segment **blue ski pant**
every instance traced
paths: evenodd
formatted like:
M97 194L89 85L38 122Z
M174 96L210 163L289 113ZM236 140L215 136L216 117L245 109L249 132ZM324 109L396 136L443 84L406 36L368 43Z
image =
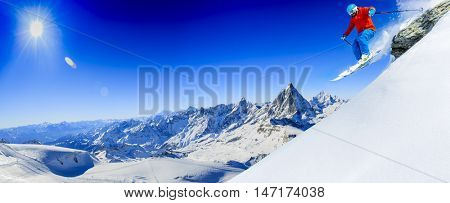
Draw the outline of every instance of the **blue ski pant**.
M370 40L374 37L375 33L375 31L370 29L367 29L360 33L359 33L353 44L353 51L355 56L357 60L361 59L362 54L363 55L370 54L369 43Z

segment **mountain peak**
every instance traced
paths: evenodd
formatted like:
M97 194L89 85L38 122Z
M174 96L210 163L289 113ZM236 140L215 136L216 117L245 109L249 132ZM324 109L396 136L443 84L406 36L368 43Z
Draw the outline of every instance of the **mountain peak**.
M320 93L313 97L310 101L311 106L312 106L316 113L317 114L327 113L331 113L335 111L342 105L348 102L348 100L342 99L335 95L331 95L330 93L326 93L322 90Z
M240 101L236 104L234 106L231 112L232 115L233 113L238 111L242 113L246 114L249 108L251 108L252 104L253 103L248 102L245 98L246 97L242 97Z
M329 95L331 94L329 94L324 92L326 91L322 90L317 94L316 98L317 97L323 97Z
M304 99L303 97L293 85L292 83L289 83L287 87L281 91L277 97L272 103L272 105L276 106L276 105L280 106L281 105L287 101L305 100ZM287 103L290 104L295 104L293 103Z
M186 112L192 112L197 111L197 108L193 107L194 106L189 106L186 110Z
M337 102L340 103L345 103L348 101L340 98L335 95L331 95L330 93L326 93L323 91L320 92L320 93L315 96L311 99L310 103L314 106L318 104L327 106L330 105L331 105Z
M296 91L298 90L294 87L293 83L289 83L287 87L286 86L285 90L289 90L294 91L295 90Z
M283 95L299 96L303 98L303 97L300 93L295 87L292 83L289 83L286 88L282 90L278 96Z
M311 117L315 115L310 104L298 91L293 85L292 83L288 83L290 84L282 91L280 93L274 101L272 102L271 107L272 112L275 119L288 118L290 119L296 117L301 120L306 120Z

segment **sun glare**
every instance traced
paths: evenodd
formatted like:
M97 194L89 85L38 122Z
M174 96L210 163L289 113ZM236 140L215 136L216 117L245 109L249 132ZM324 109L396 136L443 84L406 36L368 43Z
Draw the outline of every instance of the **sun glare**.
M41 61L40 63L44 63L43 57L50 57L55 55L61 51L60 40L60 31L52 17L50 11L52 9L45 7L38 6L36 7L25 7L17 12L18 27L16 32L17 40L16 48L18 57L30 57L30 59L35 59Z
M35 20L31 22L29 30L32 37L37 38L42 36L44 29L43 31L43 26L42 22L38 20Z

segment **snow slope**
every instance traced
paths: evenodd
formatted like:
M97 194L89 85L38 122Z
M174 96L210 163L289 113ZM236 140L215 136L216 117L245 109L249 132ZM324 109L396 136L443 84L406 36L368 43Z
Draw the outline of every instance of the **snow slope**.
M45 166L53 173L60 176L68 177L72 177L80 175L84 173L88 169L93 167L96 160L88 153L83 151L64 148L52 146L36 145L30 145L12 144L8 146L10 147L20 154L31 158L40 162Z
M165 183L184 182L194 182L209 183L222 182L230 179L243 171L243 169L235 168L216 163L201 162L184 159L156 158L150 158L138 161L132 161L120 163L102 163L89 170L83 175L73 179L70 181L79 182L124 182L128 183L133 182L150 182L154 183L161 182Z
M90 168L94 166L95 161L88 152L52 146L12 144L10 145L0 144L0 182L7 182L11 181L18 182L28 182L32 181L43 182L52 182L62 180L62 177L72 177L80 175Z
M10 145L0 144L0 182L223 182L233 177L243 171L243 169L226 166L222 164L165 158L156 158L133 161L121 163L104 163L98 162L88 153L84 151L70 149L52 146L40 145L10 144Z
M448 42L450 34L450 14L446 14L437 24L432 31L397 60L378 78L361 93L340 110L307 131L300 137L293 140L248 170L235 177L231 182L446 182L450 181L450 61L450 47Z

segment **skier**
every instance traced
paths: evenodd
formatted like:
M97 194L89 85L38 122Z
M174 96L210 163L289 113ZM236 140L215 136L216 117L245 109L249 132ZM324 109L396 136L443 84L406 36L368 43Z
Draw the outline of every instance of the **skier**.
M370 59L371 55L369 47L369 40L373 38L375 34L376 29L372 21L371 17L375 14L376 10L374 7L359 7L354 4L350 4L347 8L347 12L351 17L350 24L341 39L345 40L347 36L351 33L355 26L358 32L358 35L353 44L353 50L354 54L358 61L358 64L364 64Z

